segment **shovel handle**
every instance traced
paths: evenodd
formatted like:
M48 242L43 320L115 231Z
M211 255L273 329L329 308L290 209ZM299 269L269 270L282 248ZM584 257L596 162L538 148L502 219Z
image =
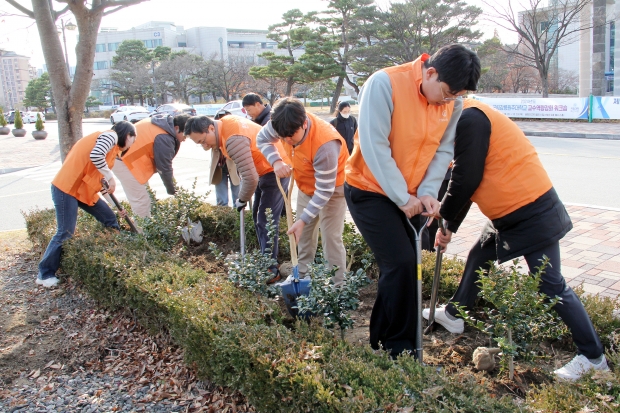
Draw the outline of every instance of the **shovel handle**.
M293 223L292 209L291 204L291 198L294 181L293 177L291 175L288 192L288 197L283 188L279 177L276 176L276 180L284 201L287 219L287 226L289 230L292 227ZM289 238L291 257L291 264L295 267L298 265L297 246L294 234L288 234Z
M122 212L126 212L125 210L115 196L111 193L107 192L109 189L109 185L106 179L102 177L101 183L106 192L111 199L119 211ZM134 223L129 216L125 213L124 218L130 228L131 232L138 233L137 228Z
M442 264L442 256L441 247L438 246L432 287L431 294L431 299L429 311L429 323L424 332L425 335L432 331L435 321L435 313L437 301L439 285L440 283L440 276ZM438 219L438 224L439 228L444 235L446 234L443 220L440 216Z

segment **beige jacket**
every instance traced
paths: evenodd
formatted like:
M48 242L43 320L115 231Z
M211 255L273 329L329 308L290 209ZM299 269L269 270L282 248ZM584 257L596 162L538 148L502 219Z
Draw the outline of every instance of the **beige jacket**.
M216 185L221 182L222 176L222 169L218 166L218 162L221 154L220 150L215 148L211 150L212 155L211 158L209 181L211 185ZM240 180L235 163L230 159L226 158L226 162L232 184L236 185L240 185Z

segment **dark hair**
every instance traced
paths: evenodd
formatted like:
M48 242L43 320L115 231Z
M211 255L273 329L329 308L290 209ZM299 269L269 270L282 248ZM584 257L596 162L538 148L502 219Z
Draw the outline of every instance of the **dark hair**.
M221 109L215 114L214 119L214 120L218 120L226 116L231 115L231 114L229 111Z
M273 113L271 119L272 126L278 135L282 138L290 137L302 127L307 118L305 109L301 102L291 97L285 97L276 102L273 108Z
M444 81L450 88L450 93L456 94L464 90L473 91L477 89L477 84L481 74L481 66L480 61L476 53L460 44L451 44L441 48L427 60L423 65L427 68L434 67L438 74L438 81Z
M207 116L204 115L192 117L185 122L184 134L187 135L191 133L203 133L208 132L208 126L214 125L214 121Z
M263 102L261 96L255 93L248 93L243 97L242 102L242 106L252 106L256 104L256 103L260 103L263 104Z
M349 107L350 109L350 104L347 102L340 102L338 106L338 112L341 112L344 108Z
M179 132L184 133L185 126L187 121L190 119L190 115L184 114L179 114L173 118L173 126L177 126L179 128Z
M118 146L122 148L126 145L127 136L136 136L136 131L135 127L131 122L123 120L115 124L111 129L117 134L118 138Z

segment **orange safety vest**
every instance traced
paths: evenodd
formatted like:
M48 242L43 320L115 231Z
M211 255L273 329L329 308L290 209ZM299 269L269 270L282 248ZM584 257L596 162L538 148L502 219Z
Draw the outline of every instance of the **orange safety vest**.
M134 143L126 153L122 157L123 162L140 184L146 184L151 177L157 172L154 159L154 142L157 135L170 133L151 123L152 118L147 118L135 123L137 137Z
M490 142L481 183L471 198L473 202L477 203L482 213L492 220L500 218L524 206L533 202L552 188L552 183L541 162L534 147L517 125L506 116L485 103L472 99L465 99L463 109L476 108L482 111L487 117L491 124Z
M283 145L289 158L293 160L293 176L297 186L300 191L309 196L313 196L315 191L315 170L313 164L314 158L319 148L324 144L333 140L339 140L341 143L336 181L336 186L344 185L345 176L345 164L349 155L347 147L343 138L331 124L321 119L310 113L306 114L310 121L310 128L304 141L299 145L295 147L286 143Z
M391 155L407 184L409 194L415 196L428 167L436 152L453 113L454 103L450 102L442 106L430 105L420 89L422 82L422 64L429 56L424 54L413 62L389 68L383 69L389 76L392 88L392 95L393 107L391 129L388 139L391 150ZM359 144L359 127L354 136L354 149L346 165L346 179L349 184L363 190L386 195L365 163Z
M99 199L98 193L102 188L101 179L104 177L90 160L90 155L96 143L97 138L104 132L95 132L81 139L76 142L69 152L59 171L52 182L52 184L62 191L74 197L79 201L92 207ZM115 145L106 156L106 162L111 169L114 164L115 158L120 151L119 145Z
M220 149L226 158L231 159L226 149L226 143L229 138L233 136L244 136L250 138L251 152L255 167L259 177L267 174L273 172L273 168L258 148L256 142L256 137L262 126L250 120L238 116L230 115L220 119L221 123L221 127L218 132ZM276 142L276 146L282 158L287 159L283 156L284 150L280 142Z

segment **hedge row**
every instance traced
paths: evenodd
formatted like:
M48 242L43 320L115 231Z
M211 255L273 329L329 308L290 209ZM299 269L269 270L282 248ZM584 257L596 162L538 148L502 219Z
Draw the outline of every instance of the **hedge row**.
M404 357L392 362L383 352L374 352L366 346L354 346L335 339L332 332L314 324L297 323L293 328L285 327L283 314L276 302L259 297L234 287L223 272L210 273L194 268L179 258L178 247L171 252L162 252L139 236L103 230L88 214L79 214L77 235L66 245L62 263L65 272L81 280L94 298L106 307L131 311L152 332L167 331L185 351L187 362L193 364L201 377L241 391L260 412L356 412L387 411L462 412L511 412L515 411L576 412L587 406L598 411L617 411L620 394L620 373L590 377L575 384L555 383L532 389L524 405L518 406L508 397L496 399L472 378L461 375L448 376L433 369L420 367L412 358ZM608 349L608 360L615 366L620 365L620 322L612 312L620 307L618 301L588 295L581 298ZM205 243L211 241L233 245L239 234L238 213L230 208L220 208L205 204L195 212L205 231ZM36 246L44 249L55 230L54 210L32 212L26 215L29 236ZM444 258L440 295L446 299L454 292L464 264L456 259ZM365 244L353 233L345 238L348 249L361 256L367 253ZM434 256L426 253L423 259L424 286L430 286L434 265ZM257 246L253 227L248 225L246 237L248 248ZM280 239L284 241L284 250L289 251L285 236Z
M186 361L196 366L199 376L241 391L260 412L349 412L396 411L408 407L427 412L510 412L519 410L509 397L495 399L470 377L449 377L431 368L419 366L410 356L393 361L383 352L374 352L366 346L353 346L335 338L332 332L314 324L297 323L292 329L283 326L283 315L277 303L236 288L227 279L224 273L210 274L192 267L175 256L155 249L140 237L101 230L99 225L86 217L80 217L78 234L66 244L62 262L64 271L81 280L92 296L103 305L112 309L128 309L146 326L154 331L167 331L177 343L185 349ZM42 247L54 231L53 211L40 211L27 214L28 230L32 240Z

